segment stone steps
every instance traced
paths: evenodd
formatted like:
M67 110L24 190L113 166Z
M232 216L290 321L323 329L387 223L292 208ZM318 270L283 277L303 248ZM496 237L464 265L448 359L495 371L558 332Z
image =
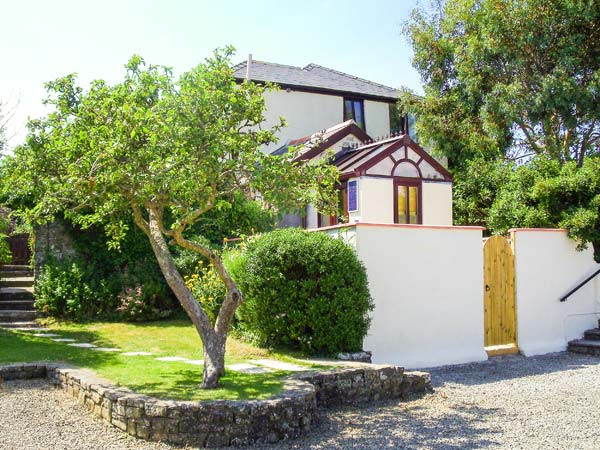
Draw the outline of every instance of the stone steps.
M0 289L0 302L6 300L33 300L33 287L4 287Z
M19 328L24 329L39 328L39 326L35 321L37 315L35 310L33 286L34 282L33 273L29 266L21 265L5 265L0 267L0 328Z
M14 310L31 311L35 310L34 304L34 300L5 300L0 302L0 311L5 310Z
M0 310L0 322L16 322L31 321L36 319L36 310Z
M0 329L4 328L7 329L39 329L40 327L38 323L34 321L0 321Z
M568 343L568 351L575 353L586 354L596 356L600 356L600 320L598 321L599 327L585 331L583 339L579 339L573 340Z
M0 280L0 286L7 287L32 287L34 283L34 278L29 276L24 276L22 277L12 277L8 278L2 277Z

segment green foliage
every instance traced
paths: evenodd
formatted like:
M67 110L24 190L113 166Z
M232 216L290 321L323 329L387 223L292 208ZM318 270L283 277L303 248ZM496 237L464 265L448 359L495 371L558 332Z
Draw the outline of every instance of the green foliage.
M275 215L273 211L264 208L259 201L249 199L238 193L233 195L230 201L220 204L200 217L198 221L192 226L189 232L189 240L196 243L218 251L225 245L227 239L243 238L258 233L270 231L275 228ZM175 255L175 262L180 273L185 276L190 276L197 273L197 266L208 262L206 258L196 252L175 247L173 250Z
M453 169L477 157L493 159L506 154L518 157L528 154L542 154L561 161L576 160L580 165L586 155L598 152L600 117L600 30L597 25L600 20L600 8L597 2L574 0L446 0L431 13L416 9L404 30L414 49L413 63L423 78L425 95L419 98L408 94L404 95L401 102L405 110L416 113L418 133L422 142L428 142L435 151L447 156Z
M126 73L123 82L111 85L102 80L93 81L87 91L77 85L73 74L46 84L49 96L46 102L56 110L43 119L30 121L26 144L3 162L4 195L9 198L23 198L21 209L34 221L48 221L60 213L82 228L101 224L117 246L127 226L123 219L138 210L143 217L153 209L167 222L166 229L180 227L185 230L211 209L222 212L234 207L235 192L244 195L260 191L266 203L288 211L310 203L335 205L333 189L338 172L328 164L307 165L294 162L294 153L277 156L261 153L260 147L275 141L275 133L283 123L269 129L257 128L263 121L265 105L264 93L276 88L270 84L236 83L230 59L232 48L214 52L213 57L176 79L167 67L146 64L140 56L133 56L126 66Z
M106 285L97 285L88 281L91 277L86 265L80 261L66 260L61 261L50 257L47 263L43 268L35 285L35 301L36 309L52 316L79 319L90 318L102 313L104 308L111 308L109 291Z
M351 351L360 350L369 325L368 313L372 310L373 304L369 293L366 272L352 248L343 242L322 233L309 233L295 229L283 229L262 235L249 241L244 254L230 257L229 269L245 294L245 301L239 309L239 326L244 333L252 336L262 346L282 346L298 349L311 354L333 354L340 351Z
M52 316L68 318L74 320L106 319L111 320L119 319L131 321L152 320L168 316L178 308L174 297L165 282L147 239L137 228L129 228L122 239L122 246L118 248L109 248L108 243L109 239L100 227L92 227L86 231L74 226L67 221L61 222L69 234L77 256L61 260L49 256L35 285L37 304L38 308ZM75 293L69 296L70 289Z
M598 2L574 0L446 0L431 11L415 10L404 30L414 49L414 64L424 80L424 96L418 97L406 92L400 100L402 111L416 113L419 139L438 153L448 157L450 168L455 175L454 210L456 223L485 225L494 233L505 232L509 227L530 226L566 227L582 247L593 242L598 254L599 214L598 197L600 190L595 171L600 150L600 9Z
M8 236L10 225L8 219L4 215L0 214L0 264L6 264L12 262L12 255L10 247L8 241Z
M200 303L214 325L221 306L226 295L226 289L214 266L205 264L201 260L197 266L195 273L185 278L186 284Z

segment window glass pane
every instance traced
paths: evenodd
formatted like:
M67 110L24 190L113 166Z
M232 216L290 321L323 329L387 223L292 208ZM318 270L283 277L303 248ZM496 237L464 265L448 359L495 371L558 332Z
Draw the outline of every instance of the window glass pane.
M411 186L408 188L409 192L409 223L414 224L418 224L418 187L414 186Z
M416 123L416 119L415 119L414 115L410 114L407 117L408 129L408 133L410 137L413 141L417 142L417 136L415 127Z
M407 186L403 186L399 185L397 188L397 223L403 224L407 222Z
M363 105L362 101L354 101L354 119L360 128L364 130L365 126L364 121Z
M353 106L353 102L350 100L345 100L344 103L344 121L351 120L349 119L354 119Z

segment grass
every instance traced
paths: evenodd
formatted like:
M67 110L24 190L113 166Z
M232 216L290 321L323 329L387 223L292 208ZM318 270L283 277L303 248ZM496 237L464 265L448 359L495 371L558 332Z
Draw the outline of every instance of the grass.
M125 352L138 351L152 352L153 356L125 356L119 353L100 352L74 347L42 337L35 337L32 332L0 330L0 364L41 361L61 362L92 369L101 376L117 384L154 397L186 400L243 399L259 399L269 397L281 391L283 378L290 374L282 370L264 374L246 374L228 370L221 380L221 387L213 390L199 389L202 378L202 367L179 362L155 361L156 356L178 356L189 359L203 359L202 344L194 328L189 322L181 320L137 324L127 323L97 323L81 324L50 322L48 326L52 332L64 337L105 347L116 347ZM226 365L264 358L277 359L317 368L325 366L305 363L287 354L267 351L230 338L227 345Z

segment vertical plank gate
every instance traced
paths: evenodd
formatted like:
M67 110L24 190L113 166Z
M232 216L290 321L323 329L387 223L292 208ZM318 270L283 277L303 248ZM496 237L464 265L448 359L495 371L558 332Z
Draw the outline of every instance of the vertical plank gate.
M502 236L493 236L486 240L483 248L484 260L484 315L485 345L488 355L518 353L516 329L515 286L514 253L508 240Z
M11 264L22 265L29 265L31 261L31 252L29 244L29 234L24 233L22 234L13 234L7 238L12 255L12 259Z

